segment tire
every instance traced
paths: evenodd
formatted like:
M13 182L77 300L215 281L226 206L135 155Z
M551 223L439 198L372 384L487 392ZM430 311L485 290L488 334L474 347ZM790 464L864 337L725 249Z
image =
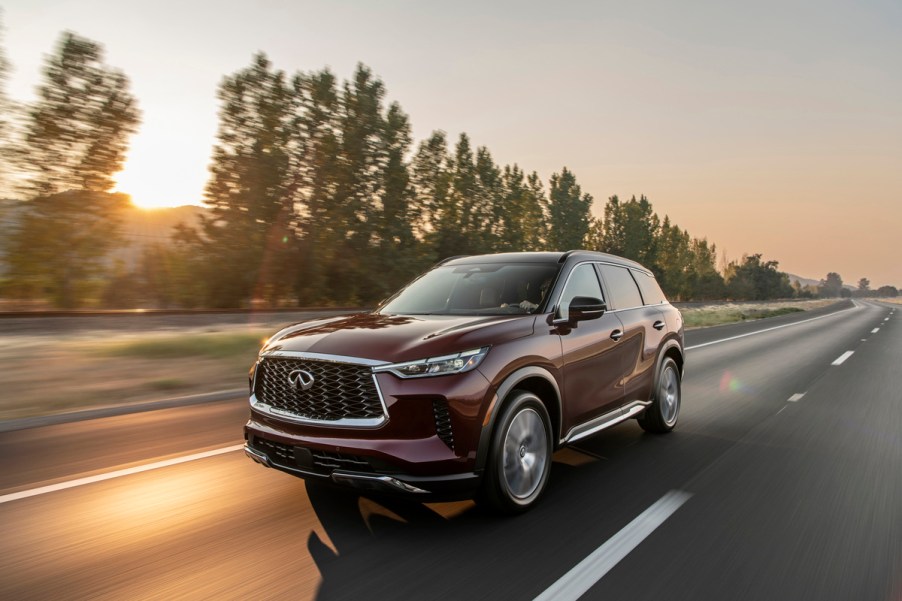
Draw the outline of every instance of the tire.
M679 368L674 360L670 357L666 357L662 363L655 384L654 398L643 414L637 418L639 425L646 431L652 433L666 433L672 431L678 420L681 401L681 380Z
M552 461L552 434L548 412L541 400L531 392L514 390L504 408L492 437L486 469L479 500L500 513L511 514L521 513L534 506L546 488Z

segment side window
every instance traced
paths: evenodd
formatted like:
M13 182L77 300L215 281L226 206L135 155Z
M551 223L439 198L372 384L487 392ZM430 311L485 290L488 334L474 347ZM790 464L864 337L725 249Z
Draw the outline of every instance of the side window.
M641 291L644 302L647 305L659 304L666 301L665 296L654 277L644 272L637 271L633 270L632 273Z
M627 309L644 306L638 286L627 268L612 265L602 264L600 267L615 309Z
M571 273L560 299L558 311L558 317L564 319L569 318L569 306L572 299L579 296L586 297L590 297L604 300L598 277L592 264L585 263L577 266Z

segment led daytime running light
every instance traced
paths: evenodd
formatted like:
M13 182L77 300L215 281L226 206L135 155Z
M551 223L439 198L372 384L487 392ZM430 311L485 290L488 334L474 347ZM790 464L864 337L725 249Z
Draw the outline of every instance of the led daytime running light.
M389 371L402 378L410 378L436 376L467 372L477 367L488 352L489 347L484 347L454 354L395 364L380 366L373 369L377 372Z

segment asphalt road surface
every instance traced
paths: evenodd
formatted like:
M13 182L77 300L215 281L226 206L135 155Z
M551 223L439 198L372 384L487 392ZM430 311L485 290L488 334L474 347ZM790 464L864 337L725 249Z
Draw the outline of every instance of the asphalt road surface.
M243 399L2 433L0 437L0 599L631 599L839 599L899 601L902 588L902 310L858 300L853 307L689 332L681 418L676 431L663 437L645 434L631 421L557 454L548 491L540 506L521 517L505 519L483 513L471 503L435 504L376 500L310 484L252 463L239 451L247 408Z

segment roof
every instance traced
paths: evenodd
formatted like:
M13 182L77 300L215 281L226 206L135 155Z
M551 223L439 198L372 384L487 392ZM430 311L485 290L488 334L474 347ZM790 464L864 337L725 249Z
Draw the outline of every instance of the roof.
M577 260L607 261L618 264L637 268L646 271L650 271L637 262L611 254L585 250L572 250L565 252L517 252L451 257L440 263L451 265L464 265L501 262L506 263L561 263L572 257Z

